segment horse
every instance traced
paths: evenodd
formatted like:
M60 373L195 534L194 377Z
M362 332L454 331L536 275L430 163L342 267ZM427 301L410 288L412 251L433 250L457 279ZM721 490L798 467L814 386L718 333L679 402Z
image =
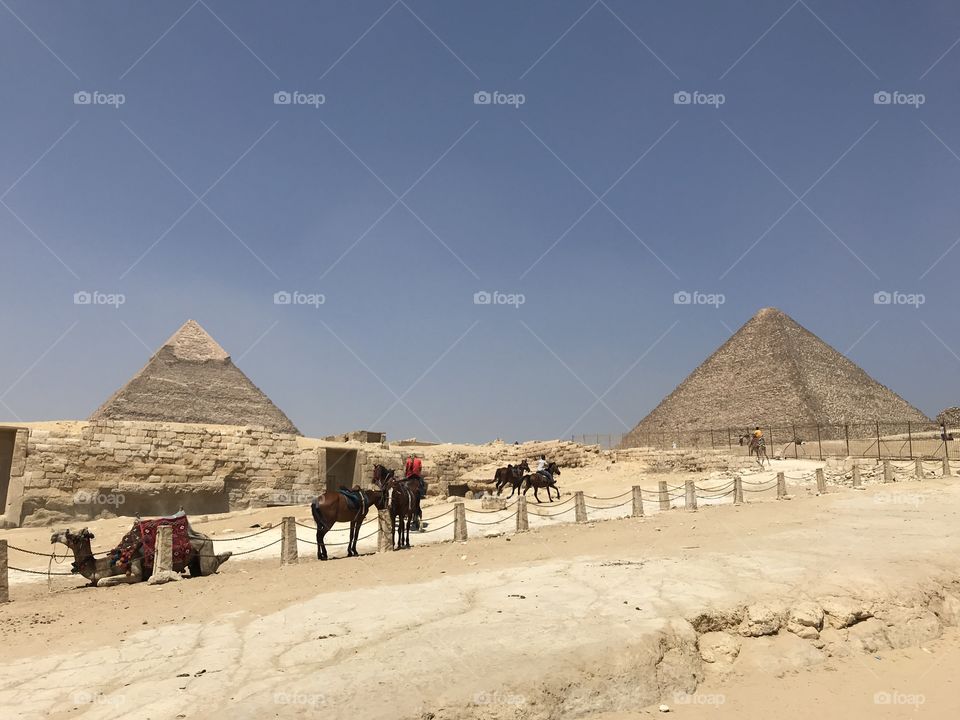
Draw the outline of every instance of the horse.
M523 494L525 496L528 490L532 487L534 488L534 495L538 503L540 502L538 495L538 489L543 488L547 488L548 502L552 502L551 492L551 488L557 492L557 500L560 496L559 490L556 486L556 480L548 480L545 476L538 472L523 476L524 485ZM548 466L547 470L554 478L560 474L560 470L555 462L551 462Z
M523 478L524 472L528 473L530 470L527 460L523 460L520 464L514 466L509 464L505 467L497 468L494 479L497 495L501 495L502 491L508 483L512 486L510 497L512 497L515 492L519 494Z
M409 524L414 522L418 531L422 526L422 510L420 504L422 489L425 495L426 483L421 476L407 478L402 481L397 481L401 486L407 488L413 495L415 514L408 522L407 531L410 529ZM385 489L386 484L392 479L396 479L395 470L389 469L382 465L376 464L373 471L373 482L378 488ZM409 537L407 537L406 547L409 547Z
M317 527L318 560L327 560L327 552L323 540L326 532L330 530L336 522L350 522L348 546L348 556L358 556L357 543L360 528L371 506L383 510L386 493L382 490L371 491L355 488L353 492L359 496L361 503L359 508L351 507L342 492L329 490L311 502L311 511Z
M393 547L397 550L410 548L410 528L413 522L420 515L420 503L416 486L412 488L410 481L401 482L392 477L385 485L383 489L387 496L385 504L389 510L391 521L391 543L393 543L394 532L396 532L396 543Z

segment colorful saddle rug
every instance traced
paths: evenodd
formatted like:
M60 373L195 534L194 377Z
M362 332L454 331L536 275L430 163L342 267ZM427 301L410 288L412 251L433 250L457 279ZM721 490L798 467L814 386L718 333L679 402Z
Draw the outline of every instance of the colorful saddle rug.
M165 525L172 526L172 551L173 569L178 572L183 571L187 566L191 551L189 523L185 514L179 513L174 516L149 520L137 520L129 532L125 534L120 543L111 553L111 563L118 566L125 571L129 571L132 560L142 556L145 571L152 572L154 560L158 527Z

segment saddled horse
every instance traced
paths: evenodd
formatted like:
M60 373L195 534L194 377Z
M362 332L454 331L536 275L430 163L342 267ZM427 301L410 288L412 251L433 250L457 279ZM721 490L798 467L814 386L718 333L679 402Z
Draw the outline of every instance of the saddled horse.
M393 547L397 550L410 548L410 530L413 523L420 515L420 500L418 495L417 488L412 488L410 482L401 482L392 477L385 485L384 490L387 495L386 503L391 519L391 543L396 532L396 542Z
M422 527L422 510L420 505L421 497L426 494L426 483L421 476L417 476L400 480L396 478L396 471L377 463L373 471L373 484L382 489L391 480L395 480L414 494L414 504L415 514L411 521L418 530ZM407 538L407 547L409 547L409 538Z
M350 522L350 530L347 551L349 556L358 556L357 543L360 528L371 507L375 507L379 510L384 508L385 493L381 490L365 490L355 487L351 492L358 501L359 506L353 506L342 492L329 490L311 502L311 511L317 526L318 559L327 560L327 552L323 540L326 533L338 522Z
M551 462L548 466L547 470L555 480L550 480L542 474L537 472L523 476L524 485L523 494L524 496L531 487L534 489L534 496L538 503L540 502L538 495L538 489L547 488L548 502L552 502L551 489L557 492L557 500L560 496L559 490L556 486L555 478L560 475L560 470L555 462Z
M496 489L496 493L499 497L507 484L511 484L512 488L509 498L513 496L515 492L519 494L521 485L523 481L524 473L529 473L530 469L527 460L523 460L519 465L509 465L497 469L494 479Z

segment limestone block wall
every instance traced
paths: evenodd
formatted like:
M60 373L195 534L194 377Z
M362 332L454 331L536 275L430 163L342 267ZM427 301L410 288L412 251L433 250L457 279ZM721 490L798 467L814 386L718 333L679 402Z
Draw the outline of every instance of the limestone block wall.
M168 514L182 507L192 513L224 512L231 509L301 501L318 491L324 461L322 449L301 446L297 436L253 428L104 420L95 422L49 423L28 426L19 523L38 524L70 518L90 518L105 515Z

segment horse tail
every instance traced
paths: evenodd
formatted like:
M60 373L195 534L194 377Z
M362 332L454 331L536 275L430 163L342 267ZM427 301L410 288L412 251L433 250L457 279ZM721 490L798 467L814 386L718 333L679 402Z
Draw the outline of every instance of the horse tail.
M314 499L311 504L311 513L314 519L318 529L323 528L323 519L322 514L320 510L319 503L319 499Z

